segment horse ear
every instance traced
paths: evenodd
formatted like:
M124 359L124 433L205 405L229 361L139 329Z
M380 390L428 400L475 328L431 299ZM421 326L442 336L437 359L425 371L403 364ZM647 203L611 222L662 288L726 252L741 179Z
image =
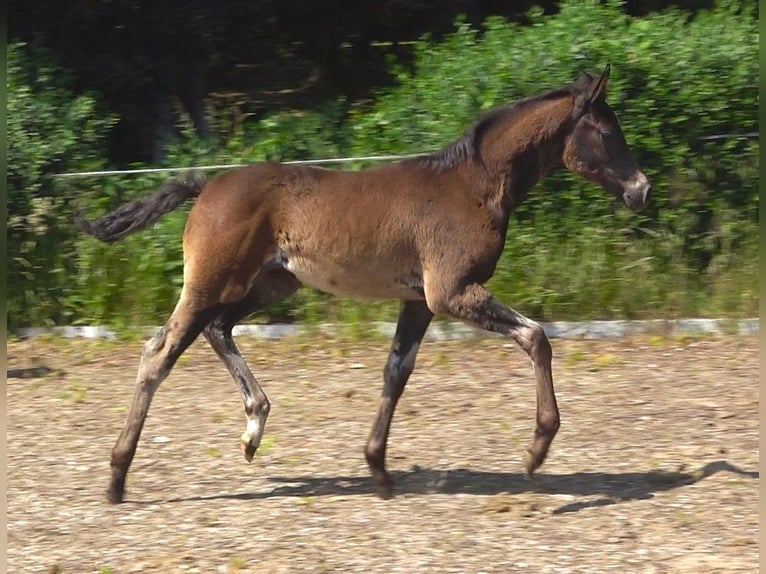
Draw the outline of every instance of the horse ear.
M606 89L611 67L608 63L601 75L593 86L590 93L589 102L592 103L599 101L604 101L606 97Z

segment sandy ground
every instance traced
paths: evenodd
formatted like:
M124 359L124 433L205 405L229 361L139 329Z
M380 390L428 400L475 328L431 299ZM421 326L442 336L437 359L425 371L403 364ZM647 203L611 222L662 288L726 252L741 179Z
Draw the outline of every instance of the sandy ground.
M128 481L126 503L114 507L105 502L109 455L129 404L141 344L41 338L8 342L8 571L12 573L234 572L528 572L532 573L601 572L758 572L758 354L756 337L674 338L643 336L609 342L554 340L554 375L563 424L546 463L531 482L522 478L521 456L533 434L535 398L531 364L522 351L501 339L423 344L417 367L397 411L389 444L389 467L397 480L395 499L380 501L373 493L362 451L377 405L388 341L302 338L273 342L242 340L239 345L272 400L272 410L259 455L248 465L238 447L245 419L237 388L204 342L198 340L182 359L156 395Z

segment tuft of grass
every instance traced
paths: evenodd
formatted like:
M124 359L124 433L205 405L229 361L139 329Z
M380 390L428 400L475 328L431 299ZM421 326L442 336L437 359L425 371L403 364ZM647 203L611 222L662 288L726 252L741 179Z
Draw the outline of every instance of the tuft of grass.
M500 493L489 498L488 502L480 512L487 514L503 514L508 513L517 518L528 518L536 515L545 510L539 501L519 496L513 496L507 493Z
M229 561L227 568L227 574L237 574L243 570L246 566L246 562L244 558L237 556L233 556Z
M332 354L333 358L341 359L345 358L348 354L348 350L346 347L338 345L334 345L332 349Z
M296 466L302 464L306 458L302 455L298 454L293 454L282 459L279 463L289 466Z
M450 355L447 351L443 351L439 350L434 355L434 364L442 366L446 366L450 364Z
M673 338L674 342L681 346L685 346L690 344L696 342L702 341L709 338L710 335L701 331L697 332L688 331L690 332L683 332L678 334Z
M682 510L678 509L673 512L673 518L679 527L684 528L688 528L694 525L694 516L689 512Z
M263 456L270 450L274 447L276 443L276 439L274 435L265 434L262 438L259 446L256 452L256 456Z
M303 496L298 500L298 504L305 508L307 508L314 504L316 501L316 497L314 496L306 495L308 496Z
M71 382L67 388L59 392L58 399L70 401L73 403L78 404L84 401L88 390L79 382Z
M580 364L586 360L586 355L584 351L580 350L576 350L571 352L564 358L563 363L566 367L573 367Z
M295 343L294 350L298 355L302 355L307 353L311 351L312 347L311 343L307 341L303 340Z
M623 360L618 356L614 354L608 353L600 354L595 356L593 360L596 366L600 368L605 368L622 364Z

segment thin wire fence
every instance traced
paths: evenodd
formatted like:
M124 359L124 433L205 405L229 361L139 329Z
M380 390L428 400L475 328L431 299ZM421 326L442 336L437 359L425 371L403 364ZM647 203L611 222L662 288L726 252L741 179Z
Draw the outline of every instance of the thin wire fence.
M244 167L251 164L225 164L190 167L150 168L141 168L122 170L105 170L54 174L54 177L63 178L92 177L119 175L155 173L181 173L195 171L208 171ZM333 158L284 161L280 163L291 165L304 165L339 164L370 161L395 161L420 157L423 153L416 154L392 155L379 155ZM759 137L759 132L748 132L740 134L717 134L698 138L704 141L728 139L746 139Z
M251 164L223 164L219 165L212 165L192 167L158 168L144 168L121 170L106 170L55 174L54 177L64 178L134 174L203 171L243 167ZM367 161L390 161L415 158L424 154L408 154L406 155L382 155L304 160L285 161L280 163L296 165L338 164Z

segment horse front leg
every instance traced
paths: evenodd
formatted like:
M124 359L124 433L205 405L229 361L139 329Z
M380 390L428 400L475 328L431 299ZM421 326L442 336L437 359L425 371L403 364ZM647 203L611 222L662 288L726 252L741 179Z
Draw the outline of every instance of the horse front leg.
M393 495L393 483L385 467L385 459L388 436L392 419L397 403L414 368L416 356L422 339L433 316L424 301L404 301L401 307L395 335L384 371L384 385L377 415L365 448L365 456L372 475L376 491L381 498L388 499Z
M551 444L560 427L560 417L554 391L552 372L552 349L544 330L539 324L499 302L482 285L471 284L461 289L426 289L426 295L429 307L435 313L448 315L487 330L513 338L529 356L533 363L536 382L536 428L531 445L525 454L524 463L525 472L529 477L544 462Z

